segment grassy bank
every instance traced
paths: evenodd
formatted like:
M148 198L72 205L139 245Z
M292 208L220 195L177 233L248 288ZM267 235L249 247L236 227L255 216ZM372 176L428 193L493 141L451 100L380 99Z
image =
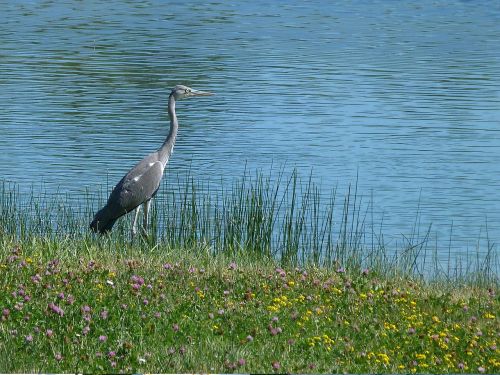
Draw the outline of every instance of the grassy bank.
M0 262L0 306L3 310L0 325L0 372L299 372L306 373L329 372L440 372L479 372L498 373L500 369L498 342L500 304L495 286L488 288L446 283L416 281L406 277L388 278L371 269L357 270L314 267L281 267L269 259L249 257L243 253L227 255L181 249L153 248L146 252L129 245L111 252L107 247L74 240L55 241L34 237L27 242L3 241Z
M382 223L375 222L373 205L358 193L356 184L339 193L335 187L328 195L310 177L301 179L296 171L286 175L283 171L266 175L258 172L252 175L247 173L241 178L222 184L196 181L188 175L168 176L153 203L148 243L134 242L146 250L155 246L174 248L184 248L194 251L209 249L212 254L225 254L246 253L249 257L275 259L282 265L293 266L311 264L323 267L369 268L388 276L402 275L465 281L479 285L498 281L499 261L495 245L478 239L478 246L463 256L451 254L449 248L438 248L437 239L432 236L430 227L421 227L418 212L416 212L413 227L398 240L391 237L387 245ZM0 237L12 238L24 242L36 235L56 242L69 238L95 246L107 243L108 248L119 248L130 244L131 215L120 219L107 240L92 236L88 229L88 224L96 210L104 204L110 187L102 189L101 193L91 192L82 195L46 194L40 189L20 192L19 186L0 181Z
M444 264L437 259L439 250L431 247L428 230L415 227L398 248L389 248L383 241L383 233L367 222L372 208L362 202L354 186L342 196L335 190L326 198L310 179L301 180L295 172L286 177L281 173L275 179L258 174L238 179L227 189L215 189L186 177L163 187L152 208L152 228L149 238L129 239L129 221L121 220L110 236L98 237L88 232L89 218L105 197L88 194L79 198L20 193L17 186L0 182L0 372L376 372L423 373L436 372L499 373L498 324L498 258L492 245L468 259L446 259Z

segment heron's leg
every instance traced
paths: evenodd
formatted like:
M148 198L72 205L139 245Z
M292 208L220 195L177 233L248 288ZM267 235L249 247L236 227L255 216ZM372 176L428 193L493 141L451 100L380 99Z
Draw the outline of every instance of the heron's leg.
M147 200L143 205L144 210L143 221L143 234L146 235L147 235L148 222L148 215L151 202L151 200Z
M131 232L131 236L133 239L137 232L137 223L140 210L141 206L138 206L135 211L133 223Z

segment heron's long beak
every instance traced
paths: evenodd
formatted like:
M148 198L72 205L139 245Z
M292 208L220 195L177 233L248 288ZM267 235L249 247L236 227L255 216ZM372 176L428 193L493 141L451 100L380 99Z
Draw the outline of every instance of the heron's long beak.
M209 92L196 90L192 89L191 91L191 95L194 96L209 96L214 95L213 93Z

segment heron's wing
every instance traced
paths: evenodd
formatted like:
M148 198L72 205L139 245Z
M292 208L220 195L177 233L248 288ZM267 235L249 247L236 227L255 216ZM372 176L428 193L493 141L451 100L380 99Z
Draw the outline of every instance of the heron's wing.
M108 200L107 204L109 208L116 216L120 216L134 209L141 204L149 200L155 193L158 189L163 175L163 165L158 161L150 161L145 159L134 167L116 186L113 190Z

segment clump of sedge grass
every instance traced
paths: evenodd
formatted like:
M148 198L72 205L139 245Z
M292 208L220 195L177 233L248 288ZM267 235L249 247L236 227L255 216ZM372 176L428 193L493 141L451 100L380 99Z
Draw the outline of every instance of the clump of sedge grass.
M405 236L399 245L390 247L384 243L382 231L376 229L373 219L366 223L374 207L364 205L355 185L349 188L342 198L335 188L329 196L324 196L310 175L305 181L294 171L286 178L283 172L266 176L258 172L253 176L246 174L226 188L199 182L188 176L167 179L154 201L151 213L151 229L147 240L136 239L133 245L146 251L153 247L184 248L193 251L208 249L213 254L230 254L244 253L256 259L274 259L282 265L294 266L310 264L336 269L340 267L377 269L377 273L392 276L415 276L459 280L485 285L498 277L498 261L494 247L489 242L486 248L464 259L449 254L443 265L438 259L439 249L431 247L430 230L422 231L415 225L410 236ZM89 246L101 246L106 252L125 247L130 243L129 230L131 224L127 217L120 219L110 235L103 238L91 234L87 226L93 214L104 202L106 195L89 194L79 197L30 192L21 194L18 186L2 182L0 186L0 236L25 242L36 236L45 238L55 243L71 237L76 242L84 242Z

